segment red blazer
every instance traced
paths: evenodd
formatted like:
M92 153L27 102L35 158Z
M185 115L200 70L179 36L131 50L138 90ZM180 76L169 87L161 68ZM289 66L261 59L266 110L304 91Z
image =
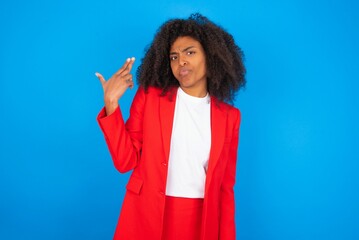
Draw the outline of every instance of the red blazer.
M161 90L156 88L149 88L147 93L140 87L135 96L131 107L129 120L125 124L119 107L112 115L106 116L104 109L98 114L98 122L103 132L115 166L121 173L133 170L126 188L126 193L114 237L117 240L161 240L164 211L166 182L171 136L177 89L170 91L173 101L167 96L160 96ZM218 101L211 96L211 146L209 162L206 178L201 231L201 240L235 240L235 224L234 220L235 208L233 187L235 182L236 163L240 120L240 114L239 110L227 104Z

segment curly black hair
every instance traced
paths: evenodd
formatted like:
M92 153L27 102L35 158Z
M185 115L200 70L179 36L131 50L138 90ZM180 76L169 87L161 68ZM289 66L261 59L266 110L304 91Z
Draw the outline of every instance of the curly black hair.
M179 86L179 83L174 76L171 69L169 55L171 46L178 37L187 36L191 37L200 42L206 55L207 89L210 95L215 96L218 100L233 104L235 94L240 88L245 86L245 68L243 62L244 55L242 51L236 44L232 36L221 27L215 24L205 17L198 13L190 15L189 19L174 19L166 21L158 30L153 41L147 50L141 64L138 68L136 74L138 83L147 91L148 87L152 86L162 89L162 95L164 95L174 86Z

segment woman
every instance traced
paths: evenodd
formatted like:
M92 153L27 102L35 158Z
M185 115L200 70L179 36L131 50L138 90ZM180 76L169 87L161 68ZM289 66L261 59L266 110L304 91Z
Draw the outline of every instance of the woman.
M103 132L115 166L121 172L133 171L129 180L114 239L129 240L172 240L176 239L187 240L235 240L234 205L234 187L240 119L240 111L225 102L232 102L236 91L245 85L245 70L242 60L242 53L230 34L201 15L195 14L186 19L176 19L168 21L161 26L145 55L137 72L139 87L132 103L129 119L124 123L118 101L128 87L133 88L131 71L135 58L127 59L119 71L106 81L101 74L97 73L104 90L105 107L98 116L98 122Z

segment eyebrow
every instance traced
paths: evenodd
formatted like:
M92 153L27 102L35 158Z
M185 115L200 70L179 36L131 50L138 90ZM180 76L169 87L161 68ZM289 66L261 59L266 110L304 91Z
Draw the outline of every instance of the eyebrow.
M189 49L194 48L196 47L194 46L190 46L182 50L182 52L188 51ZM177 52L171 52L170 55L177 54Z

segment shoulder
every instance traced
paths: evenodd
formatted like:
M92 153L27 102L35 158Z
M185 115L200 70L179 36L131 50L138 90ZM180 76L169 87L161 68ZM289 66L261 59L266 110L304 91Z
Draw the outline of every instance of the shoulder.
M157 87L150 86L146 89L148 90L145 90L146 94L160 94L162 91L162 89ZM140 88L143 88L141 85Z
M241 113L239 109L234 106L222 101L220 101L213 97L212 104L213 104L223 112L227 115L227 120L228 122L237 126L239 126L239 125L241 121Z
M154 87L150 87L146 89L143 86L139 85L135 95L135 100L139 99L143 99L150 98L153 96L159 96L161 92L161 89Z
M217 107L223 111L224 111L231 115L235 115L237 116L241 114L239 109L234 106L222 101L221 101L214 97L211 98L213 98L212 103L216 105L216 107Z
M240 120L241 116L241 113L239 109L231 105L227 104L229 109L230 114L236 118L236 119L239 118Z
M140 92L140 94L149 95L155 95L157 96L161 95L162 91L162 89L157 87L150 86L146 89L141 85L139 85L137 92Z
M141 86L139 86L139 90L137 91L142 91L144 95L148 95L146 97L157 99L162 98L166 98L170 101L172 101L176 95L178 87L171 87L167 90L165 92L162 88L151 86L150 86L146 89L145 89Z

